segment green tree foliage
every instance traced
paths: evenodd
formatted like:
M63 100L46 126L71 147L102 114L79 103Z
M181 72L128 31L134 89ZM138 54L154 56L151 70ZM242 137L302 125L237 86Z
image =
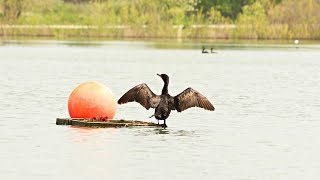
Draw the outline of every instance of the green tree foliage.
M89 0L63 0L64 2L71 3L86 3L91 1Z
M249 5L255 2L257 0L202 0L198 3L197 7L198 9L202 9L204 13L210 12L212 7L213 7L217 10L220 11L223 16L228 17L232 19L236 19L237 15L242 12L242 8L247 5Z
M96 31L109 36L125 34L129 36L147 36L151 37L158 36L175 36L178 32L189 37L214 37L231 38L231 34L238 38L320 38L320 0L120 0L22 0L0 0L0 24L50 25L90 25L97 26ZM227 26L206 26L214 24L227 24ZM110 26L123 27L131 27L129 28L105 28ZM94 30L82 30L88 33Z
M229 18L222 16L221 12L220 11L215 9L216 8L211 8L210 12L208 12L208 23L211 24L227 24L231 23L231 20Z
M279 5L270 10L268 14L269 16L269 20L272 25L278 25L280 24L286 26L288 32L288 37L291 38L300 37L309 38L320 35L319 29L320 21L320 1L316 0L283 0Z
M112 8L111 12L114 12L116 16L121 16L118 20L124 23L133 22L130 12L132 11L134 18L140 18L143 20L134 20L135 22L150 23L152 17L161 19L172 24L188 24L188 21L192 20L194 16L198 16L198 12L201 11L203 18L210 18L210 22L223 22L228 19L235 20L237 16L241 13L244 7L258 1L256 0L120 0L122 1L114 0L47 0L43 1L35 0L0 0L0 3L2 7L2 14L7 19L18 19L23 11L25 11L27 15L34 14L42 11L41 17L48 15L48 11L56 13L56 16L60 16L59 11L66 15L70 15L71 17L91 15L81 10L79 12L74 12L73 9L78 9L86 6L89 9L98 7L108 7ZM275 4L281 0L264 0ZM23 8L25 4L29 5L28 8ZM56 9L58 6L61 10ZM159 19L155 19L155 21L159 21ZM71 12L64 12L62 11L70 11ZM147 18L148 15L151 18Z
M3 16L10 21L15 20L19 18L21 14L22 5L22 1L20 0L3 0L1 1L2 7Z
M265 10L262 5L260 1L257 1L251 5L244 8L243 13L239 15L239 17L237 21L237 24L238 28L236 33L241 36L241 35L245 35L249 36L245 38L266 38L267 31L268 21Z

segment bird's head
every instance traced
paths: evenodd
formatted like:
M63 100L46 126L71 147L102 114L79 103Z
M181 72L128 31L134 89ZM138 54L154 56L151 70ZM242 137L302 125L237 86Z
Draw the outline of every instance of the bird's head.
M168 82L169 80L169 76L165 74L156 74L159 76L164 80L162 81Z

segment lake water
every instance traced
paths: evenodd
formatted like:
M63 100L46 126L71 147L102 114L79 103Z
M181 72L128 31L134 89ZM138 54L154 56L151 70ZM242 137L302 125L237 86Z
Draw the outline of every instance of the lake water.
M295 46L284 44L224 44L206 43L207 47L213 46L218 53L214 54L200 54L202 43L185 42L151 42L113 41L97 42L56 41L2 41L0 48L0 180L13 179L136 179L144 180L181 179L226 179L230 180L257 179L316 179L320 177L320 46L316 44ZM176 95L190 86L199 91L214 103L216 111L212 112L197 108L189 109L181 113L172 112L167 121L168 128L137 128L101 129L79 128L55 125L56 117L68 117L67 102L69 94L78 84L89 81L98 81L108 86L118 98L133 86L145 81L155 93L160 94L163 83L156 73L165 73L170 76L169 93ZM157 122L147 117L153 114L153 110L146 110L136 102L118 106L115 119L133 119Z

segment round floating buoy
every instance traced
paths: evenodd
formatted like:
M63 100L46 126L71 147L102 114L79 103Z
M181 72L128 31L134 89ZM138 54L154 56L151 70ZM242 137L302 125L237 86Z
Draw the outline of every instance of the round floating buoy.
M92 118L105 119L105 120L109 119L113 119L116 112L116 107L117 105L116 100L111 90L104 85L100 83L96 82L87 82L81 84L73 90L69 97L68 104L68 110L71 118Z

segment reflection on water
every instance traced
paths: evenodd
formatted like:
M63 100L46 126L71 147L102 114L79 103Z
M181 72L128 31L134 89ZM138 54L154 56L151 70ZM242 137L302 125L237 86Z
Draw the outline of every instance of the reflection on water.
M128 128L131 129L136 129L132 131L136 133L135 135L138 136L148 136L156 134L169 134L170 132L171 131L167 128L157 127L156 128L152 127L141 127L141 130L138 126L138 128L134 127L135 128Z
M155 128L154 130L155 134L169 134L170 131L168 129L162 128Z
M320 129L319 115L320 63L320 49L318 44L304 44L301 40L301 46L297 49L290 44L260 44L250 45L243 43L234 44L219 42L185 42L159 41L155 42L109 41L82 42L64 41L39 41L35 42L8 41L1 44L0 49L0 179L164 179L260 179L264 177L271 179L316 179L319 175L320 159L318 155L320 144L318 140ZM160 94L163 83L156 73L165 73L170 75L171 81L169 87L170 94L175 95L190 86L201 92L212 101L216 108L214 113L195 108L180 113L173 111L167 121L168 128L112 128L108 129L56 126L54 121L58 117L68 117L67 100L71 91L82 82L97 81L107 85L118 98L126 91L137 84L146 83L156 94ZM148 118L154 110L146 110L136 103L129 103L118 107L115 119L132 119L158 122ZM201 45L212 46L220 50L215 55L202 55L200 50Z
M39 39L30 40L28 39L22 40L4 40L0 41L0 45L26 45L30 46L37 45L63 45L73 47L94 47L98 48L102 46L105 46L121 48L132 48L132 46L143 46L146 48L153 48L165 50L175 49L186 50L197 49L201 50L203 46L210 50L211 46L214 50L231 49L266 49L279 50L286 49L297 50L297 48L308 50L308 49L315 50L320 50L320 45L319 41L313 40L306 40L300 41L299 45L294 44L292 40L234 40L213 40L209 39L199 40L178 40L180 41L169 39L153 39L147 40L127 39L127 41L120 41L116 39L107 39L110 41L103 41L103 39L73 39L60 41L44 39L39 38Z
M154 131L156 134L170 134L174 136L191 136L195 134L195 131L179 130L175 130L168 128L155 128Z

